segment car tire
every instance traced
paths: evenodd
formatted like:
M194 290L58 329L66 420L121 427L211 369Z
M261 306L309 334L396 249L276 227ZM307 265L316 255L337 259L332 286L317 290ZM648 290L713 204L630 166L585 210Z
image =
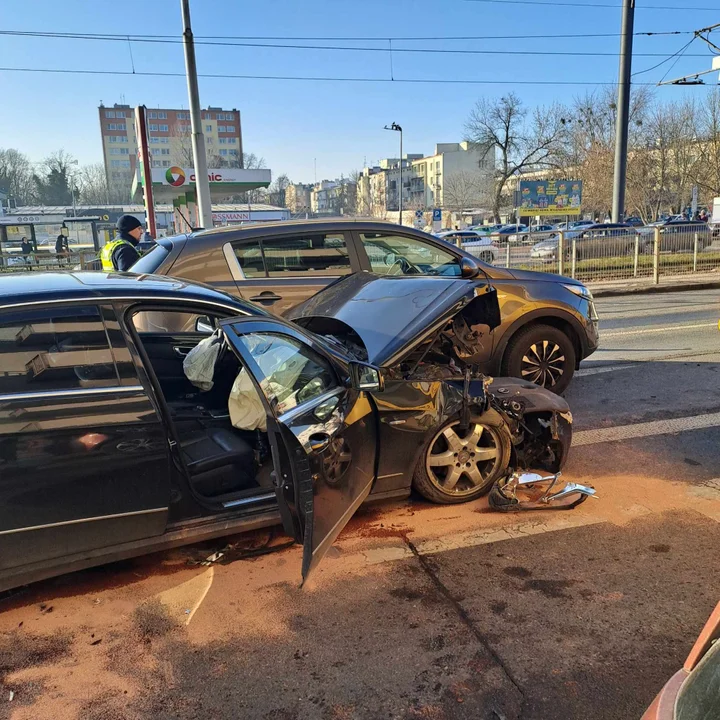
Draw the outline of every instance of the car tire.
M506 471L510 461L511 449L511 439L509 431L505 425L492 425L481 422L479 418L471 418L468 428L464 431L459 428L460 421L456 419L447 423L430 438L423 448L413 476L413 488L426 499L437 504L456 504L471 501L488 492L496 481ZM481 454L484 459L476 460Z
M493 262L494 258L492 253L488 251L484 251L479 254L479 259L484 262L490 264L494 263Z
M504 375L534 382L560 395L568 386L574 373L576 364L576 352L572 339L563 331L550 325L538 324L520 329L510 341L505 352L502 367ZM535 370L535 366L539 367L539 376Z

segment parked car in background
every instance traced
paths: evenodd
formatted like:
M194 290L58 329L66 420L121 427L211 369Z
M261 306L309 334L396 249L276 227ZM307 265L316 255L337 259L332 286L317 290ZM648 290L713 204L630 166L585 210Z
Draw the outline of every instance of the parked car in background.
M488 235L501 229L504 226L501 224L494 224L492 225L481 225L471 226L466 229L472 230L476 232L480 235Z
M592 257L609 257L626 254L634 250L636 231L633 227L623 223L593 223L592 225L579 227L564 233L566 258L571 257L573 242L575 243L577 260ZM545 262L556 262L558 257L559 243L559 238L557 235L535 245L531 252L531 258Z
M523 224L517 225L514 224L510 225L504 225L490 235L497 242L504 245L508 240L509 236L519 234L526 233L528 230L528 226Z
M702 221L670 218L666 220L657 222L638 229L643 241L643 246L646 252L651 251L654 240L654 228L660 228L660 246L661 252L694 252L695 238L697 236L699 252L712 244L714 236L708 223Z
M498 249L489 236L481 236L473 230L452 230L435 234L436 237L464 249L475 257L486 263L494 264L498 257Z
M548 224L541 224L531 226L519 233L513 233L508 236L508 241L512 243L535 243L547 238L556 233L556 229L554 225Z
M478 323L492 330L500 321L497 293L483 274L470 281L458 276L385 277L367 273L348 276L311 299L292 323L209 287L156 276L109 273L26 273L5 278L0 286L0 406L0 535L0 591L40 579L108 562L279 523L303 546L302 575L307 577L365 498L407 497L412 486L432 502L461 503L488 491L495 480L527 462L547 472L559 472L570 448L572 419L565 401L542 388L516 379L497 379L488 388L476 368L468 367L470 388L464 393L469 339ZM186 359L215 347L200 384Z
M370 273L381 276L416 276L465 278L486 277L499 291L502 323L499 327L467 339L475 361L488 375L509 375L540 382L560 393L566 388L580 361L595 351L598 343L597 319L591 293L578 281L550 274L505 269L483 263L466 251L413 228L375 221L326 220L252 224L219 228L158 240L158 246L136 263L132 272L170 275L210 284L281 315L340 278L354 273ZM551 376L539 372L535 355L540 355L541 369L553 368Z
M636 227L640 227L645 225L645 223L640 216L632 216L625 219L625 223L631 226Z
M555 230L562 230L566 231L589 226L595 224L595 221L591 220L577 220L575 221L569 221L558 223L554 225Z

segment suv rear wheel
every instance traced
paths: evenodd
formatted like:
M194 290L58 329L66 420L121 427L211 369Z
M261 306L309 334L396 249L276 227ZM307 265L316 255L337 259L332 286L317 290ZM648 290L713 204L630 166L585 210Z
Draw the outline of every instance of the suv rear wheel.
M544 387L558 394L563 393L571 381L576 365L576 352L571 338L561 330L550 325L536 324L519 330L509 343L505 353L502 369L504 375L528 380Z

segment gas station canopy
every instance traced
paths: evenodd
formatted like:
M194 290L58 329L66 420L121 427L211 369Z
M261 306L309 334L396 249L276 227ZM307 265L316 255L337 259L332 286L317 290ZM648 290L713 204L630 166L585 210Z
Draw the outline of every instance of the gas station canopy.
M211 201L219 202L232 195L263 187L268 187L271 182L271 171L267 169L216 168L207 170L210 183ZM177 166L166 168L152 168L152 184L155 203L170 203L184 196L189 190L194 196L195 188L195 173L193 168L184 168ZM143 174L138 170L132 185L132 198L138 202L143 202Z

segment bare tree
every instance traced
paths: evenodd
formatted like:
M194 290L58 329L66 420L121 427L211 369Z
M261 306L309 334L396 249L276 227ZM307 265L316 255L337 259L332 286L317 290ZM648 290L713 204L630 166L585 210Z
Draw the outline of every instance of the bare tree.
M79 170L77 177L80 201L84 204L93 205L109 204L113 202L110 197L111 193L107 182L107 178L104 166L101 162L84 166Z
M242 167L246 169L266 169L266 163L264 158L253 153L242 153Z
M696 132L696 148L699 160L698 164L697 183L704 190L708 197L720 196L720 90L714 89L705 99L698 109Z
M460 211L471 208L475 208L487 203L488 199L482 176L477 173L466 171L458 171L445 176L442 189L444 208L453 211Z
M4 149L0 148L0 191L5 193L15 206L28 204L32 201L34 186L32 176L32 166L30 160L24 153L12 148Z
M73 194L76 192L72 176L73 166L77 163L72 156L61 148L47 157L43 162L43 169L32 176L36 201L44 205L68 205L72 202Z
M509 200L506 189L510 178L525 170L557 167L558 155L567 128L562 121L564 113L560 105L552 105L548 108L538 107L531 113L524 107L520 98L512 92L498 100L480 99L471 112L465 127L467 139L497 156L497 165L495 173L495 184L492 203L495 220L499 223L501 207Z
M286 191L291 182L287 174L280 174L268 189L268 193L270 204L280 207L286 207Z

